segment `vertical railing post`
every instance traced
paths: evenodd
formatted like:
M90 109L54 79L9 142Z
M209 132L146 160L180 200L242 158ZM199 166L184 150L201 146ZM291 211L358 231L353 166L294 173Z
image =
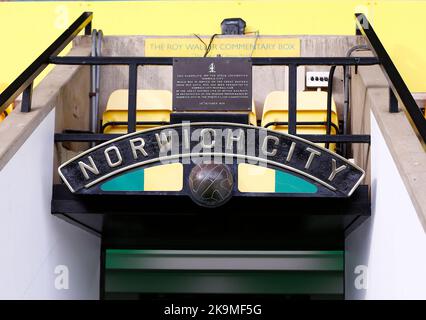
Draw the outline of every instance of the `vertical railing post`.
M393 92L392 88L389 88L389 112L392 113L398 113L399 111L398 105L398 101L394 93Z
M33 83L31 83L23 92L21 106L21 112L26 112L26 113L31 111L32 95L33 87Z
M128 133L135 132L136 130L136 118L137 96L137 71L138 65L136 64L130 64L129 67L129 84L128 107Z
M333 82L334 74L336 67L337 66L331 66L329 73L328 82L327 102L326 127L326 134L329 135L331 134L332 118L332 94ZM325 145L325 149L329 147L329 144L328 141ZM335 133L338 134L338 132Z
M390 83L391 87L408 114L418 133L424 142L426 142L426 120L424 116L413 97L408 87L377 35L372 26L368 21L364 14L356 13L355 15L358 21L358 25L375 54L380 61L381 66ZM390 100L393 100L392 95ZM395 108L395 103L392 107Z
M92 32L92 21L91 21L85 26L85 30L84 33L86 36L90 36Z
M294 135L296 134L297 117L296 113L297 113L297 64L289 64L289 78L288 91L289 89L288 96L289 105L288 118L288 133Z

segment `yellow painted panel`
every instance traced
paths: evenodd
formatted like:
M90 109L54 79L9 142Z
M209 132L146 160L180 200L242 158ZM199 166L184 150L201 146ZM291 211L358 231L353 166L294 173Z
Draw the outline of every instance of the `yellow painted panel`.
M426 84L423 73L426 68L426 1L378 1L369 14L369 19L384 46L388 52L409 88L413 92L426 92Z
M259 31L259 35L308 34L353 34L354 30L353 11L360 1L343 1L339 0L319 1L312 0L284 1L271 0L235 1L163 1L156 1L79 1L66 2L62 1L36 2L0 2L0 41L3 45L0 55L0 82L10 83L15 78L84 11L90 11L94 13L93 27L104 31L104 35L149 35L168 36L172 35L189 36L195 33L209 36L220 32L220 24L223 19L231 17L242 17L247 23L247 32Z
M145 1L41 2L0 2L0 40L2 47L0 54L0 82L10 83L17 76L84 11L94 11L93 27L104 31L105 35L133 35L138 34L164 36L176 35L189 36L195 33L206 36L220 32L220 23L224 18L241 17L247 22L247 31L252 32L259 31L259 35L350 35L354 34L354 12L367 13L375 29L410 88L414 92L426 92L426 82L422 80L422 71L426 69L426 29L424 25L426 8L426 1L386 1L330 0L326 1L308 0L195 1L158 1Z
M243 163L238 165L238 190L241 192L275 192L275 170L264 167L248 164Z
M172 111L172 95L171 91L167 90L137 90L137 110L165 110ZM127 111L128 107L128 94L129 94L127 89L119 89L112 92L108 100L106 110L116 110Z
M211 49L208 56L213 57L220 55L224 57L296 57L300 56L300 39L296 38L262 38L255 35L245 35L247 36L233 37L227 36L214 38L212 42ZM194 36L193 38L150 38L145 41L145 56L171 57L203 57L205 52L205 46L202 41ZM211 37L201 37L205 44L209 43Z
M172 163L148 168L144 170L144 191L181 191L183 187L183 165L180 163Z

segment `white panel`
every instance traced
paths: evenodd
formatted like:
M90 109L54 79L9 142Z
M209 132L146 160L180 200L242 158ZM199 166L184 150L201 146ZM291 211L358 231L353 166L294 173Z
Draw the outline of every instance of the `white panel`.
M373 115L371 115L371 142L372 208L372 218L365 222L346 239L346 298L351 299L426 299L426 235L388 148L376 121ZM367 289L356 289L355 280L358 275L354 274L354 269L360 265L368 266Z
M0 172L0 188L1 192L0 213L0 299L97 299L99 295L99 273L100 239L51 215L50 207L52 186L54 121L55 115L53 109L7 164ZM69 271L69 289L58 290L55 286L55 268L59 265L66 265Z
M317 87L315 88L324 87L328 87L328 82L329 72L325 71L307 71L306 74L306 87Z

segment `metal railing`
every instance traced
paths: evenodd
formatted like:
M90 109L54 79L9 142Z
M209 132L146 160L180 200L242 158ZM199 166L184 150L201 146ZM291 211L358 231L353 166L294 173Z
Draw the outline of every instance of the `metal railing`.
M31 102L32 98L33 82L36 77L50 64L49 59L56 56L79 34L81 30L85 29L85 34L90 36L91 30L91 23L94 15L90 12L84 12L80 17L75 20L73 24L66 30L25 70L0 94L0 115L22 92L23 94L21 108L21 112L27 112L31 111Z
M260 57L251 59L253 66L278 66L287 65L289 69L289 133L296 135L297 115L297 66L307 65L354 66L379 64L379 60L374 57L302 57L266 58ZM129 67L128 116L128 132L135 132L137 123L136 118L136 98L137 86L138 66L151 65L173 65L173 57L84 57L68 56L66 57L52 57L49 62L59 65L126 65ZM331 120L331 100L329 97L327 107L327 118L326 127L329 128L326 135L317 135L317 137L312 137L315 135L298 135L312 140L326 142L331 142L330 134L332 125ZM340 135L332 140L343 143L368 143L370 138L365 135ZM74 141L89 141L90 137L86 137L82 134L75 133L73 136ZM55 136L55 141L64 141L65 136L61 134ZM105 135L103 141L111 139L110 135ZM331 98L331 90L329 90L329 95ZM99 140L103 136L98 136Z
M49 64L64 65L126 65L129 69L128 112L128 132L134 132L138 123L136 119L137 86L138 66L151 65L173 65L174 58L170 57L109 57L105 56L91 57L83 57L71 56L61 57L57 56L68 43L84 29L86 35L90 35L93 14L85 11L72 25L49 46L0 96L0 114L19 95L23 92L23 98L21 108L21 112L29 112L31 108L31 100L33 81ZM410 117L420 135L426 142L426 121L393 63L365 16L361 14L357 14L358 31L363 33L378 57L277 57L265 58L261 57L251 58L253 66L288 66L289 72L289 83L288 98L289 104L288 115L288 132L297 136L296 128L298 124L297 117L297 68L301 66L324 65L331 66L330 75L334 72L335 66L361 66L380 65L387 76L394 92L405 106ZM315 142L336 143L370 143L370 135L354 134L343 134L331 135L332 124L331 119L331 86L328 87L327 116L326 122L327 134L323 135L297 135ZM68 132L55 134L55 142L68 141L82 141L95 142L106 141L118 136L109 134ZM390 110L395 111L394 103L395 99L390 99Z
M365 15L361 13L356 13L357 33L361 33L365 37L373 51L380 61L380 65L391 87L390 93L389 112L398 112L398 102L397 97L401 101L407 112L414 128L422 139L424 144L426 141L426 120L403 79L374 30L372 26Z

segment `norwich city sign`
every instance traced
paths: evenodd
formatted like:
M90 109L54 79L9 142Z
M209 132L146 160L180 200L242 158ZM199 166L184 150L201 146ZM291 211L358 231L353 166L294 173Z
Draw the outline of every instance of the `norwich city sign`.
M205 171L212 169L211 164L221 165L226 171L224 177L231 180L228 184L230 194L239 192L234 183L237 178L238 165L244 163L256 166L261 166L284 172L315 185L318 190L317 195L344 197L350 196L361 182L365 174L362 169L337 154L308 141L294 136L251 126L227 123L182 123L128 134L99 145L84 152L60 166L59 173L71 192L83 194L99 194L112 192L102 190L99 185L116 177L138 169L173 163L181 163L183 168L188 168L182 176L184 186L180 192L191 194L189 177L196 166L201 173L200 166L206 166ZM156 178L167 180L167 175ZM135 191L141 194L146 191ZM195 176L201 177L198 172ZM204 174L203 179L209 176Z

